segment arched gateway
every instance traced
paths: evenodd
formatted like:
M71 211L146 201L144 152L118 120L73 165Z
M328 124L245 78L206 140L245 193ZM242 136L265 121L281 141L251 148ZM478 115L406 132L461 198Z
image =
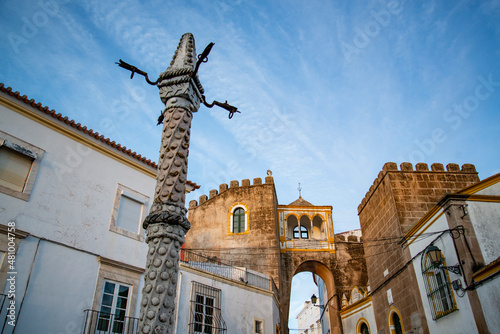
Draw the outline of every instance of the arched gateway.
M297 273L307 271L317 274L325 283L327 293L331 333L342 333L339 302L343 294L355 285L366 286L367 280L362 247L359 240L355 242L336 240L333 227L331 206L315 206L301 197L288 205L279 205L272 176L268 175L263 184L260 178L254 179L252 185L249 180L243 180L241 185L236 181L220 185L219 190L210 190L209 197L202 195L198 201L190 201L188 218L192 226L186 237L185 250L202 253L207 257L234 266L247 268L271 276L276 286L275 291L279 297L280 322L276 332L288 334L288 317L292 278Z

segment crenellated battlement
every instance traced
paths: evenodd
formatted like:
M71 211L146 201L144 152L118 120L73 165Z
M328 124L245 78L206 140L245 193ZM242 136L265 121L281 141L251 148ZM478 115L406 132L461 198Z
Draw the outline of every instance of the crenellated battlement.
M202 195L199 197L199 201L193 200L189 201L189 209L194 208L220 195L230 189L242 188L246 187L262 185L262 178L253 178L253 184L251 184L249 179L243 179L241 182L241 187L238 180L230 181L229 186L225 183L219 184L219 190L215 189L210 190L208 195ZM269 171L267 176L265 178L265 184L274 184L274 180L272 175L269 175Z
M463 164L461 168L458 164L450 163L446 165L446 170L443 164L439 163L432 163L430 170L428 164L424 163L419 163L415 164L415 169L412 163L406 162L401 163L398 170L398 165L393 162L386 162L376 178L358 207L358 214L361 212L375 191L384 178L389 173L403 173L401 174L410 173L424 173L447 174L477 174L476 167L472 164Z

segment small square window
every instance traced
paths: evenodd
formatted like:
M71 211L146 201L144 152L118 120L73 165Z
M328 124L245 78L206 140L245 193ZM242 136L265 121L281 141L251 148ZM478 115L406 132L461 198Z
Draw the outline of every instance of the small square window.
M149 201L149 197L139 193L131 189L120 184L118 184L111 220L110 230L114 232L119 233L128 237L141 241L143 240L143 232L142 223L147 214L148 205Z
M27 201L29 200L44 152L45 151L22 140L9 135L0 130L0 192Z
M255 319L254 323L255 329L255 334L263 334L264 332L263 324L263 320L261 319Z

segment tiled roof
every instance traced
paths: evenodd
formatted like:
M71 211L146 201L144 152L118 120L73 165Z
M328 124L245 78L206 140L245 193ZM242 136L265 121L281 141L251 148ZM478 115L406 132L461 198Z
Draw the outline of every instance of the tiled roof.
M288 205L297 206L315 206L309 202L305 200L300 196L298 199Z
M52 109L51 111L47 106L43 106L40 102L36 103L35 99L28 99L27 95L22 95L17 91L13 91L11 87L7 87L2 83L0 83L0 91L19 100L41 112L51 116L55 120L70 126L80 131L84 134L94 138L108 145L112 148L122 152L153 168L157 168L156 162L152 161L129 149L127 147L113 141L88 128L61 114ZM201 187L195 183L188 180L186 183L190 185L195 189L199 189Z

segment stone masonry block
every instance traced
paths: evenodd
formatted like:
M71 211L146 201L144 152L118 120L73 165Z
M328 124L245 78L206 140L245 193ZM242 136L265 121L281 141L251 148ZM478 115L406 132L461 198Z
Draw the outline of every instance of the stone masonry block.
M253 180L253 184L255 185L259 185L263 183L262 182L261 178L254 178Z
M428 165L425 163L417 163L416 166L415 165L417 171L429 171Z
M444 172L445 170L443 164L439 163L433 163L431 166L432 171L440 172L442 171Z
M237 180L232 180L234 181L230 181L230 188L235 188L239 186L239 181Z
M207 201L208 197L207 199L207 195L201 195L199 198L199 203L201 204Z
M460 168L458 164L450 163L446 166L448 172L449 171L454 171L459 172L460 170Z
M190 209L196 207L198 204L199 203L195 200L191 200L189 203L189 207Z
M224 183L222 184L220 184L219 189L219 193L221 193L227 190L228 189L228 185Z
M462 171L464 172L468 172L475 173L476 171L476 169L474 165L472 164L463 164L462 167Z
M274 182L274 180L272 176L267 176L265 179L265 183L268 184L273 184Z
M398 167L396 163L392 162L389 162L385 163L382 170L385 172L390 171L397 171L398 169Z
M209 198L211 199L218 195L218 191L215 189L213 189L209 191Z
M413 171L413 165L411 163L407 162L404 162L400 164L401 171Z
M250 186L250 181L249 179L246 179L242 180L242 186Z

